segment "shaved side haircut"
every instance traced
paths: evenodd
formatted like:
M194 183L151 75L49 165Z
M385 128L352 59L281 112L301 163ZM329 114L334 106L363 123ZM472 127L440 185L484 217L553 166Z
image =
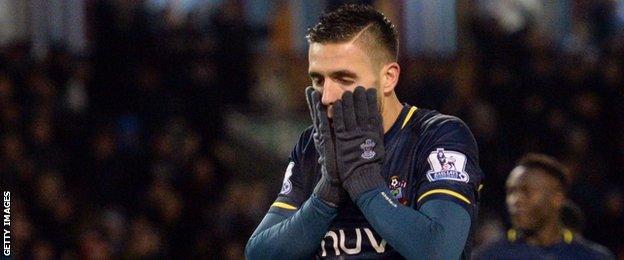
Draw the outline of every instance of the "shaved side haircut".
M331 43L343 43L352 42L362 46L372 59L378 63L396 62L398 58L398 54L399 42L398 33L395 27L385 15L368 5L364 5L348 4L328 13L323 14L316 25L308 30L307 38L309 43L318 43L322 44Z

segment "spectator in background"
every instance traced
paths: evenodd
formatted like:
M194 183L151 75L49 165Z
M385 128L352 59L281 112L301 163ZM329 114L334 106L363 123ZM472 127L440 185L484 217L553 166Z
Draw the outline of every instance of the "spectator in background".
M215 50L216 61L221 67L217 76L218 85L225 93L219 96L224 100L225 104L249 105L249 92L251 84L251 77L250 73L252 61L251 50L251 45L254 38L254 32L248 23L243 19L244 15L244 10L238 0L232 1L224 1L220 9L212 18L212 23L214 27L216 52Z
M506 186L507 194L506 201L511 220L512 227L507 234L507 238L478 249L475 253L475 259L547 259L551 258L562 259L616 259L610 252L605 248L574 234L565 226L562 220L562 212L566 199L567 182L565 178L567 169L553 158L545 155L535 154L529 154L522 158L509 175Z
M624 195L622 192L621 187L617 188L608 189L602 198L601 204L599 203L601 211L599 222L601 224L594 224L588 228L595 229L595 232L600 241L604 241L605 245L614 250L619 256L624 255L624 246L621 242L621 234L624 234Z

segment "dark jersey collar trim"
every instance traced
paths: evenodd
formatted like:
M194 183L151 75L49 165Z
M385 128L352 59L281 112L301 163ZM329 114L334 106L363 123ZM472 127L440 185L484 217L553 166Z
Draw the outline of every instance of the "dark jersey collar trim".
M401 130L401 125L402 127L403 122L409 111L412 106L411 106L406 103L405 103L398 117L389 130L389 131L384 134L384 143L387 143L391 140L393 140L399 130Z

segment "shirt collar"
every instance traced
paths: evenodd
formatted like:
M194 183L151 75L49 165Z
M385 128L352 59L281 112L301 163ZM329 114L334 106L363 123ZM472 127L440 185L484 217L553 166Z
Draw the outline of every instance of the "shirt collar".
M394 139L397 134L405 125L410 119L416 109L416 108L406 103L404 103L404 105L399 115L396 120L388 131L384 135L384 143L388 143L390 141Z
M507 237L508 241L512 242L520 242L524 241L521 233L514 229L509 229L507 233ZM562 242L566 244L571 244L574 238L573 232L566 228L565 227L562 231Z

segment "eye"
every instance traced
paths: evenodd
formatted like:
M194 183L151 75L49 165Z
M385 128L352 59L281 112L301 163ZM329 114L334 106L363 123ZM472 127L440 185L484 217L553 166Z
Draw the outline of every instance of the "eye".
M323 86L324 81L323 78L317 77L313 77L312 79L313 87L317 88L317 89Z
M354 83L354 81L352 79L348 78L339 78L337 81L341 84L346 85L350 85Z

